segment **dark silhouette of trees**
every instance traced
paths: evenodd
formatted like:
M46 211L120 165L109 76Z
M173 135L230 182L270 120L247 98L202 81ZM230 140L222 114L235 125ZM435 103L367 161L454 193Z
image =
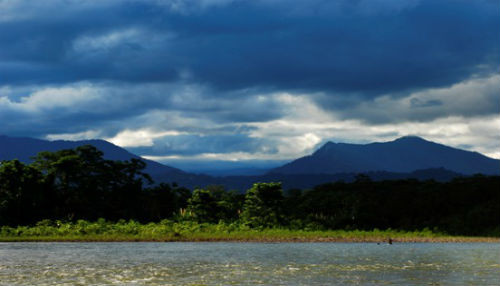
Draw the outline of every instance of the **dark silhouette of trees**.
M29 225L45 219L75 221L80 219L95 220L102 218L114 221L130 219L146 222L155 222L167 219L187 219L209 223L241 223L256 228L281 226L285 227L315 229L391 229L411 230L427 228L462 235L500 235L500 176L476 176L459 178L448 182L420 181L412 179L383 181L373 181L365 175L358 175L353 183L336 182L319 185L309 190L294 189L283 192L281 183L257 183L244 194L226 190L221 186L210 186L192 191L174 184L151 184L151 178L143 172L145 165L141 160L119 161L105 160L102 153L93 146L87 145L74 149L39 153L29 165L16 160L0 162L0 225Z
M162 183L148 188L147 188L142 192L141 207L142 213L140 219L141 221L156 222L166 218L170 218L179 213L179 210L187 208L187 202L191 195L190 190L173 184L173 185Z
M215 197L209 190L195 189L191 197L188 201L188 206L187 210L188 214L194 217L197 221L202 222L208 222L213 223L217 222L221 214L220 215L221 210Z
M244 202L244 196L235 192L228 192L221 186L213 185L208 187L205 189L197 189L193 191L191 197L188 201L187 214L191 216L191 218L199 222L203 222L216 223L220 221L230 222L238 219Z
M47 193L43 180L43 176L41 172L32 166L23 163L17 160L5 161L0 163L0 225L11 224L23 224L35 222L45 215L47 204L47 200L50 199L50 194Z
M427 228L440 230L453 234L461 234L474 235L493 233L500 235L500 177L495 176L489 177L478 177L460 178L444 183L434 181L400 180L375 182L333 183L320 185L304 193L302 197L302 203L297 206L302 219L311 222L333 229L394 229L411 230Z
M40 152L34 159L33 164L27 165L15 160L2 162L0 172L0 183L2 190L0 194L0 199L3 203L0 207L1 218L0 222L4 224L29 223L37 219L53 218L70 220L79 219L88 219L93 220L102 217L107 217L111 219L128 218L135 218L139 216L137 203L141 201L143 182L151 182L150 176L142 172L145 166L144 162L134 159L130 161L118 161L104 160L102 152L89 144L75 149L62 150L55 152ZM23 214L17 215L11 215L16 210ZM27 207L28 201L31 207Z

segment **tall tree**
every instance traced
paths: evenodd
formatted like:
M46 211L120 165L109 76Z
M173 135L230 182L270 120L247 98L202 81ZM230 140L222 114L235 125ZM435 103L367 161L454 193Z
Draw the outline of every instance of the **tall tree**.
M247 191L241 217L244 222L253 227L270 227L282 224L284 221L282 206L284 198L281 183L255 183L252 188Z
M47 213L45 207L45 201L49 198L42 180L42 174L35 168L25 164L17 160L3 161L0 164L0 225L5 225L28 224L46 217Z

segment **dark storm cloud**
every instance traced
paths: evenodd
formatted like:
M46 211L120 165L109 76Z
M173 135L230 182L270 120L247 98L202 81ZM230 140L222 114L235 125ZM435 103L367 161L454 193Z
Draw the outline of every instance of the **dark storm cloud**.
M292 155L351 127L338 127L338 132L322 133L320 125L353 119L367 125L388 124L396 125L401 122L428 122L447 117L471 119L498 114L500 75L500 1L470 0L348 0L334 1L312 0L235 1L229 0L135 0L81 1L76 0L0 1L0 134L41 137L60 135L107 138L117 138L125 131L130 131L128 144L144 130L150 138L137 145L124 145L141 154L158 156L237 152ZM397 136L398 131L377 130L379 138ZM157 135L170 131L181 135Z
M91 6L80 9L70 9L60 2L55 2L63 12L53 15L37 14L0 23L0 71L3 84L46 83L60 83L85 80L109 80L133 82L173 82L183 77L183 72L188 72L190 81L209 85L220 90L231 90L252 87L268 87L281 90L330 91L354 92L369 95L447 85L463 80L474 74L497 72L500 58L500 46L498 42L500 31L499 3L495 1L427 1L376 1L378 5L365 1L278 1L269 3L257 1L228 1L219 5L209 5L210 1L197 5L192 1L131 1Z

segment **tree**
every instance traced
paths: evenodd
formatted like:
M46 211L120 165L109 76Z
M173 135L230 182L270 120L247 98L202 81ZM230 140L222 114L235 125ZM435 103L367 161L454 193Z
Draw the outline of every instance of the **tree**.
M255 183L252 188L247 191L241 217L244 222L253 227L270 227L279 225L283 223L283 215L282 206L284 198L281 183Z
M40 219L45 212L44 205L47 196L42 180L42 174L36 169L17 160L3 161L0 164L0 225L8 225L26 224L34 222Z
M218 216L219 220L229 221L233 221L238 219L242 209L245 198L245 194L241 194L236 191L226 191L223 185L208 185L205 189L211 192L215 198L217 202L218 208Z
M144 189L142 203L143 201L141 219L148 222L155 221L160 221L164 219L173 217L181 208L185 208L187 199L190 195L189 189L185 195L184 190L177 188L165 183L160 183L160 184Z
M133 158L129 161L113 161L103 159L103 153L91 145L86 145L71 149L67 149L54 152L41 152L35 157L32 165L44 175L46 183L50 186L54 193L56 210L55 210L56 217L70 219L95 219L105 216L112 219L129 218L137 218L139 214L140 204L136 203L141 200L143 181L152 182L151 178L141 171L145 168L145 162Z
M220 206L217 203L215 196L209 190L197 189L194 190L192 195L188 202L187 212L191 214L193 218L199 222L217 222L219 219Z

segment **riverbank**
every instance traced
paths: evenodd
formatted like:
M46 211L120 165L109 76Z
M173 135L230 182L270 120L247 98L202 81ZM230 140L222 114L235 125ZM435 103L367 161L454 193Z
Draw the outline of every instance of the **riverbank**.
M154 237L116 236L92 236L44 237L0 237L0 243L3 242L239 242L243 243L248 242L262 243L309 242L324 242L347 243L388 243L388 238L372 237L335 237L331 236L303 237L266 237L262 236L256 237L250 237L246 236L240 237L182 237L178 238L166 237ZM500 238L484 237L459 237L452 236L448 237L419 237L391 238L393 243L500 243Z
M220 223L216 224L202 224L190 221L176 222L167 220L157 223L142 224L134 221L122 221L115 223L102 220L91 222L81 220L75 223L70 223L43 221L34 226L0 227L0 242L122 242L133 241L156 242L222 242L226 241L243 242L361 242L388 243L390 239L393 243L406 242L500 242L500 236L454 236L439 232L426 229L414 231L389 230L380 230L376 229L368 231L360 230L321 230L305 229L301 230L281 228L252 229L245 225Z

